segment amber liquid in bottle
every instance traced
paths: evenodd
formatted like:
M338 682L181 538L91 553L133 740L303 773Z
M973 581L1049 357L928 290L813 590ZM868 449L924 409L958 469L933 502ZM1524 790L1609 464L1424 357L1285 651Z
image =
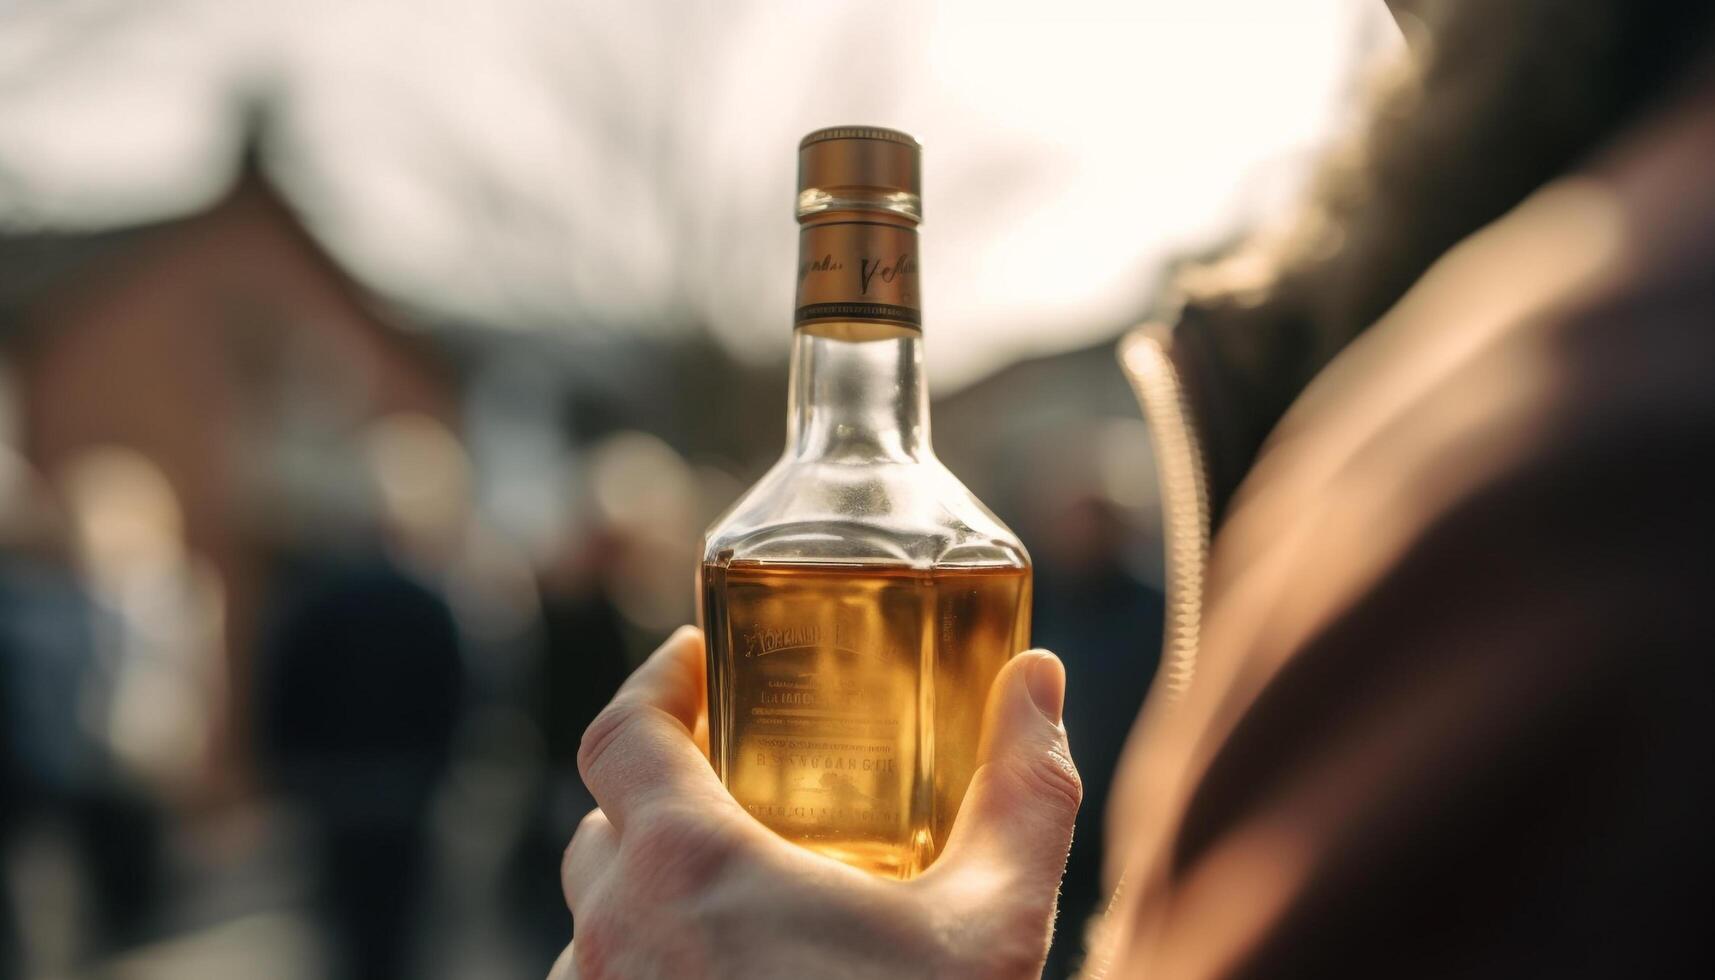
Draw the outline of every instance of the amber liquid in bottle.
M809 134L799 147L800 256L784 451L775 465L709 528L704 540L699 606L707 639L711 763L737 801L755 818L790 841L883 876L908 878L928 867L946 843L975 767L986 700L1001 665L1029 644L1030 562L1023 545L936 457L931 446L918 277L920 146L906 134L869 127L837 127Z
M912 568L897 564L740 562L705 564L702 575L713 694L724 706L722 723L710 727L710 755L732 793L753 816L791 841L884 876L909 877L929 865L945 842L974 769L986 698L1000 666L1029 642L1030 569L992 566Z

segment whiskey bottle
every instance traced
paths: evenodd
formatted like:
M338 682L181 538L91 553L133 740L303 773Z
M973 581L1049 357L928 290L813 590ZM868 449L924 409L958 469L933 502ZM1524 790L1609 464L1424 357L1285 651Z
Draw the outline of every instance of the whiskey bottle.
M781 459L706 532L698 611L707 636L711 763L734 796L757 819L791 841L884 876L908 878L927 867L943 846L973 772L985 700L1001 665L1028 645L1032 570L1020 541L939 462L931 448L919 299L920 147L909 135L875 127L839 127L810 133L799 146L800 263L790 373L786 447Z

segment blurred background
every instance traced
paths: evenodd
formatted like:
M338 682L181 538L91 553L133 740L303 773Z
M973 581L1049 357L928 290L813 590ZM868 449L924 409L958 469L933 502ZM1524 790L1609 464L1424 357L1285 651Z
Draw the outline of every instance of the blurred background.
M1035 639L1069 661L1067 723L1090 790L1064 894L1063 936L1094 908L1105 782L1154 668L1161 627L1159 520L1147 433L1111 351L1115 337L1150 310L1167 268L1277 214L1305 181L1310 157L1352 114L1361 70L1401 44L1380 0L1163 0L1119 4L550 2L0 0L0 977L541 977L571 932L556 881L559 852L591 802L574 770L580 732L640 657L693 613L691 581L701 531L781 450L795 231L791 216L796 138L817 126L858 122L905 128L925 143L927 336L938 452L1024 539L1037 562ZM1049 969L1060 976L1077 944L1066 942Z

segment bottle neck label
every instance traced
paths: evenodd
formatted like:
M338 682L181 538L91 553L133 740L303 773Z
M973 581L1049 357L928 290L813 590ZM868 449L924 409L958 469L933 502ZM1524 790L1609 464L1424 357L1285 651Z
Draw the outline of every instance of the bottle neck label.
M813 326L820 322L873 322L921 331L917 233L914 227L856 218L818 222L801 226L795 326Z

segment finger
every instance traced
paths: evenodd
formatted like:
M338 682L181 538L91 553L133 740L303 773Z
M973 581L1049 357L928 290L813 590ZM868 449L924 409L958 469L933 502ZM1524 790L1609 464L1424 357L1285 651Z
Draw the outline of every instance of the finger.
M564 853L561 868L562 889L568 909L575 911L588 896L600 880L605 877L617 854L618 838L616 831L601 809L597 808L584 817Z
M673 801L713 812L735 807L691 734L705 705L704 646L699 630L686 626L674 634L631 677L584 734L577 759L584 782L614 826L623 832L628 818L664 801Z
M573 944L568 944L556 960L546 980L577 980L578 975L573 956Z
M1049 896L1059 888L1083 791L1071 757L1061 719L1066 679L1059 659L1046 651L1031 651L1014 658L998 675L990 692L976 772L956 819L945 853L934 867L955 874L960 868L1010 869L1023 876L1009 887L1045 889Z

